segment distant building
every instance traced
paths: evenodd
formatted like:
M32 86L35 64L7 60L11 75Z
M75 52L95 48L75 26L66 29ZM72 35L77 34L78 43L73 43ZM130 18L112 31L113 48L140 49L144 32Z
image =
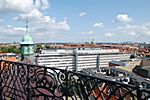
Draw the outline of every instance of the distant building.
M18 62L19 60L19 55L18 55L14 53L0 53L0 60L2 60L13 61Z
M109 67L111 67L122 66L126 66L126 63L121 61L112 61L110 62L109 63Z
M34 63L34 50L35 52L34 47L34 43L31 36L28 34L28 22L26 22L26 34L24 35L20 44L21 48L21 61L24 61L22 60L27 61L29 61L26 63Z
M90 49L85 48L84 50L68 49L56 49L44 50L40 52L42 53L37 54L36 59L36 63L39 65L43 65L49 67L55 67L59 68L64 69L68 68L70 70L74 70L78 71L83 69L84 68L88 68L105 67L109 67L109 62L113 60L126 60L130 59L130 54L125 54L121 52L120 53L118 49L103 49L99 48L95 49L94 48L92 49L88 48Z
M141 61L140 65L135 66L135 69L134 67L133 72L143 77L148 78L150 79L150 59L145 59Z
M113 67L117 68L128 71L128 72L132 72L132 70L133 70L135 66L140 65L141 61L141 59L128 59L130 60L125 60L113 61L109 62L109 67Z

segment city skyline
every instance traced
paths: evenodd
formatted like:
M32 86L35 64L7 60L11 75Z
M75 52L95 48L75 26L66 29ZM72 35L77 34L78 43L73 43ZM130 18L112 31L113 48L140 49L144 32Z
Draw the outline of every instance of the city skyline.
M150 9L149 5L150 1L146 0L139 1L135 0L123 0L125 1L117 0L113 1L113 0L74 0L75 1L67 0L23 0L25 1L19 0L0 0L0 30L1 28L0 35L0 42L20 42L22 37L25 33L25 21L27 16L29 23L29 33L33 38L34 42L83 42L90 41L94 38L96 42L122 42L126 41L139 42L150 42L149 38L150 36L150 15L149 11Z

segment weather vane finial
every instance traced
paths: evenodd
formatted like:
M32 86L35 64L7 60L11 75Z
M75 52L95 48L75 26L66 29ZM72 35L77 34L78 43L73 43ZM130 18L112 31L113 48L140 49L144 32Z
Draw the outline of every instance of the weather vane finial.
M28 19L26 15L26 34L28 34Z

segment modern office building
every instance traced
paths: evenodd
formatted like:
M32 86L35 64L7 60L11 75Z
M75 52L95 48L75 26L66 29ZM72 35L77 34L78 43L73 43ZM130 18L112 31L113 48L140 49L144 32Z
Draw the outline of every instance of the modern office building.
M78 71L84 68L88 68L103 67L107 67L109 66L109 62L115 60L126 60L130 59L130 54L125 54L121 52L120 53L118 49L102 49L98 48L100 49L86 49L82 50L70 49L62 49L48 50L44 50L37 54L36 57L36 63L39 65L43 65L49 67L55 67L63 69L75 70Z

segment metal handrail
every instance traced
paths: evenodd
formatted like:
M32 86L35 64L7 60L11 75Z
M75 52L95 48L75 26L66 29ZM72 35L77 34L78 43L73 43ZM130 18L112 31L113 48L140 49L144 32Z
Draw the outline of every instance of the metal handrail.
M10 99L19 100L33 100L31 99L40 100L90 100L94 99L95 100L120 100L124 99L143 100L147 100L150 96L150 90L133 84L125 84L121 82L110 80L111 79L105 77L101 77L97 75L92 74L92 73L87 75L83 73L70 71L56 68L49 68L49 67L30 64L26 64L19 62L15 62L0 60L0 100Z

